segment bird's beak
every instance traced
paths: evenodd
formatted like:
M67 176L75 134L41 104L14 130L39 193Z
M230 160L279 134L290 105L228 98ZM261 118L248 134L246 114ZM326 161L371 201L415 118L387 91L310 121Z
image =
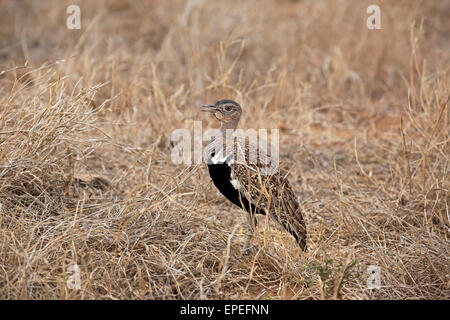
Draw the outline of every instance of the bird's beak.
M207 112L211 112L217 110L216 106L214 105L205 105L200 107L201 109L201 111Z

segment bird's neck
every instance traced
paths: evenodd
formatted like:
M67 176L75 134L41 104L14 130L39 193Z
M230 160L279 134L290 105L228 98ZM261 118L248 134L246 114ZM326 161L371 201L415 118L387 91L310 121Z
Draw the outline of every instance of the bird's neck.
M222 122L222 124L220 130L224 135L228 130L235 130L237 127L239 120L240 119L238 119L227 122Z
M222 122L221 128L220 129L212 138L209 144L208 145L209 148L218 148L222 150L226 150L226 142L228 137L232 136L237 127L239 120L240 119L237 119L232 121L226 122Z

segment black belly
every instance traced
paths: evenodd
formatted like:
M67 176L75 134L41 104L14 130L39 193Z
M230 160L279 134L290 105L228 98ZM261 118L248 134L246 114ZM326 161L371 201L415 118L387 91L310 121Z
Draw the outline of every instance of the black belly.
M226 198L239 207L244 209L252 213L265 214L264 211L259 208L255 208L244 195L234 188L231 182L231 170L230 166L226 163L220 163L216 164L209 164L208 167L210 176L214 184L217 188Z

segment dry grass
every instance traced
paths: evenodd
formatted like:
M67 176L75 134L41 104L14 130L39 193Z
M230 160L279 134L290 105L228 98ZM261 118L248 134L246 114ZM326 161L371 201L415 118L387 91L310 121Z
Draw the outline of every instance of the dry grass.
M0 9L0 297L6 299L248 299L446 299L450 298L449 255L449 175L450 7L449 1L143 1L81 1L82 30L68 30L65 26L66 8L72 1L40 1L1 1ZM177 128L192 128L194 120L204 120L204 126L214 126L213 122L197 113L196 107L220 98L234 98L244 106L243 128L279 128L281 132L281 159L291 168L290 179L307 216L309 252L300 254L293 239L262 217L250 256L239 253L246 228L242 212L225 201L213 187L204 166L175 165L170 161L170 133ZM368 30L365 26L367 5L378 2L382 11L382 30ZM368 265L381 267L381 288L372 290L366 286ZM68 267L76 263L80 266L81 290L67 288Z

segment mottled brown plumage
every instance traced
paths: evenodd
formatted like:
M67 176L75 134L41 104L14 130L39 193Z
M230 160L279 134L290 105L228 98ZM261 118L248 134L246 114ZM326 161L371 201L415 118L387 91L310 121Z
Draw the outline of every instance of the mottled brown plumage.
M205 154L211 178L216 186L222 194L235 204L248 212L249 232L245 248L247 248L256 223L255 214L267 214L281 225L294 237L301 248L306 251L306 228L302 213L294 193L287 178L287 172L278 166L278 158L262 149L258 145L251 137L242 135L242 131L236 130L242 111L240 105L231 100L220 100L215 104L202 107L204 111L214 112L215 118L222 122L222 127L207 146Z

